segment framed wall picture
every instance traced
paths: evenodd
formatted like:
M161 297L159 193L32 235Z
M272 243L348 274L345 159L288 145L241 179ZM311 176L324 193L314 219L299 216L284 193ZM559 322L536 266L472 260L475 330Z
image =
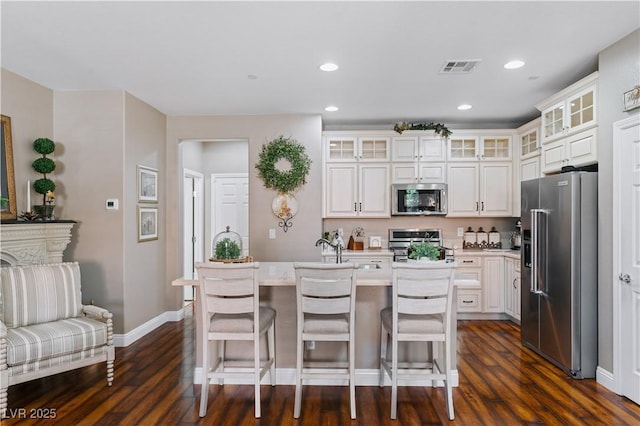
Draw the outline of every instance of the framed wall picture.
M158 207L138 206L138 242L154 240L158 239Z
M137 178L138 202L147 203L158 203L158 170L156 169L139 165L137 167Z
M1 220L7 220L16 219L17 215L16 195L13 162L12 140L11 127L11 118L2 114L1 119L1 136L0 140L1 144L0 173L0 204Z
M640 107L640 85L636 85L634 88L628 91L623 94L623 111L629 111L636 108Z

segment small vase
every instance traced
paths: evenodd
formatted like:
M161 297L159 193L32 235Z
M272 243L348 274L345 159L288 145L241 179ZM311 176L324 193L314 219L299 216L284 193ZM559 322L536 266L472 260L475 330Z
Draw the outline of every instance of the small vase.
M45 220L52 220L53 218L53 213L55 206L56 205L34 205L33 208L34 211L37 215Z

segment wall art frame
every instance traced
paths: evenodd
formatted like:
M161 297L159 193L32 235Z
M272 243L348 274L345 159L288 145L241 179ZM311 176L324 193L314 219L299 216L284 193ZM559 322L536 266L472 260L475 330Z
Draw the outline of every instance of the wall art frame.
M144 242L158 239L158 208L149 206L138 206L138 242Z
M158 203L158 170L147 166L137 165L137 194L138 202L143 203Z
M15 178L13 160L12 138L11 125L11 118L1 114L1 147L2 159L0 167L0 171L1 175L0 180L1 185L0 194L0 220L15 220L17 217L17 206L16 197Z
M633 89L623 93L623 111L629 111L634 109L640 107L640 85L636 85Z

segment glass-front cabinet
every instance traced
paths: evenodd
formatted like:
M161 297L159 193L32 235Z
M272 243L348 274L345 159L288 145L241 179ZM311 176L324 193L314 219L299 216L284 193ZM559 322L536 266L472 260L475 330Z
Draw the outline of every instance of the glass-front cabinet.
M541 111L542 125L542 143L563 137L569 136L597 125L597 113L596 108L597 94L598 72L594 72L586 77L546 100L536 107Z
M325 154L327 162L346 162L369 161L390 161L390 137L367 137L352 135L344 135L338 134L329 135L325 136Z
M450 161L477 161L481 160L498 161L509 161L511 158L511 135L501 135L497 136L493 135L481 136L452 135L449 141L449 155L448 157Z

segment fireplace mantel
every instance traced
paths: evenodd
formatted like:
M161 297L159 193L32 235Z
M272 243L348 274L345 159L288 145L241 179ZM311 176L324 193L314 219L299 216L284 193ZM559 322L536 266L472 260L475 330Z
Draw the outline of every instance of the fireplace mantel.
M13 266L33 264L52 263L63 262L63 253L71 240L71 230L76 222L69 220L53 220L55 221L37 222L13 221L0 223L0 264Z

